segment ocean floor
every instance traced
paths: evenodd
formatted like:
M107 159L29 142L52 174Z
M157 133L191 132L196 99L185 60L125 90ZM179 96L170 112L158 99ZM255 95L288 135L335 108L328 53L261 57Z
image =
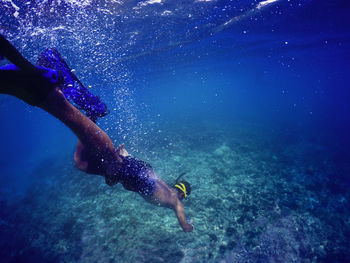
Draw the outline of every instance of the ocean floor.
M350 193L331 176L345 172L333 162L333 153L324 146L297 135L287 135L279 130L269 131L247 124L227 127L211 125L196 127L183 125L163 127L161 133L147 134L138 146L144 151L135 157L147 159L166 182L173 183L178 174L186 172L185 179L192 184L192 195L184 202L186 215L194 220L195 230L191 233L183 233L172 210L150 205L136 194L125 190L119 185L112 187L107 186L102 177L82 173L73 167L72 152L64 153L60 156L49 156L32 172L33 181L24 197L13 199L0 198L0 259L4 262L163 262L350 262Z

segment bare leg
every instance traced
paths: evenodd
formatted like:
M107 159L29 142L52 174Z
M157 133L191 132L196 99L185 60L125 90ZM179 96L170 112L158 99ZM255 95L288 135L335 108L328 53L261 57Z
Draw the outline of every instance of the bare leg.
M101 170L101 168L99 164L100 162L92 152L79 140L77 144L75 153L74 154L74 162L76 167L81 170L87 173L92 174L102 174L105 172Z
M23 57L12 44L8 41L0 34L0 54L7 58L21 70L0 70L0 78L1 82L0 87L0 93L3 93L15 96L21 99L27 103L33 106L39 104L42 100L46 98L50 91L54 86L41 74L41 70L36 67Z
M19 53L15 47L3 36L0 33L0 52L1 50L3 56L7 57L10 61L16 65L24 71L35 72L36 70L35 66L33 65Z
M84 145L78 139L77 147L76 145L76 150L74 154L74 163L77 168L85 172L87 172L88 168L88 158L86 150Z
M41 89L46 89L49 95L42 101L40 97L41 90L40 89L35 87L35 82L32 75L28 75L22 71L16 72L9 72L5 71L1 72L0 76L10 78L11 81L4 85L0 84L0 93L12 95L32 105L34 101L37 106L43 109L60 120L70 128L89 151L91 156L94 156L94 163L98 167L98 171L102 172L108 177L114 175L117 168L116 166L121 160L112 142L106 133L100 129L97 125L66 100L62 92L57 88L50 88L49 83L46 86L42 85ZM24 84L28 79L29 85Z
M21 70L15 71L17 70L0 70L0 81L1 79L0 88L0 93L11 95L21 99L28 104L33 105L37 104L39 100L39 96L37 96L39 87L38 86L37 76ZM49 92L49 82L46 88ZM17 88L20 87L25 87L26 88Z
M0 78L2 82L0 86L0 93L12 95L31 105L37 106L43 109L60 120L70 128L89 151L95 157L96 164L106 176L106 180L112 181L116 177L108 175L115 175L118 164L122 161L113 144L107 134L100 129L97 125L84 115L80 111L67 101L61 91L40 74L36 67L28 61L0 34L0 52L22 70L16 71L12 71L4 70L0 71Z
M45 102L39 106L46 111L60 120L73 131L86 148L99 159L101 168L108 174L113 170L114 163L121 162L121 160L112 142L107 134L103 131L93 122L75 107L67 101L61 91L57 88L51 92Z

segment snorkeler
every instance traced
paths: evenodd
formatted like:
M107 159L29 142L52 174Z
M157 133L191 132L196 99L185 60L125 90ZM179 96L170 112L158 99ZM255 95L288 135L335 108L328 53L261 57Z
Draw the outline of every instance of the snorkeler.
M111 186L120 182L125 189L136 192L142 196L148 202L173 209L182 228L186 232L193 231L193 223L187 221L184 212L184 207L181 201L191 193L189 182L176 180L174 187L169 186L159 178L150 165L145 162L131 157L124 148L123 144L115 148L109 136L95 124L97 118L107 114L107 108L98 98L89 92L72 72L59 54L56 49L47 49L40 56L38 62L39 66L34 66L27 60L0 34L0 58L5 57L14 64L0 68L0 93L12 95L33 106L39 107L60 120L75 133L79 140L74 155L74 162L77 168L87 173L96 174L104 176L106 183ZM86 111L86 117L80 110Z

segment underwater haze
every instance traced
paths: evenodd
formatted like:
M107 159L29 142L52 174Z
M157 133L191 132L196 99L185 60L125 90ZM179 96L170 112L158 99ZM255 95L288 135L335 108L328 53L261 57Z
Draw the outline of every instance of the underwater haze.
M101 176L86 174L74 167L73 156L77 139L71 131L52 116L13 97L0 94L0 260L4 262L248 262L350 262L350 0L143 0L48 0L42 1L0 0L0 31L26 58L35 63L41 51L49 47L56 47L83 83L106 103L110 113L97 122L116 145L123 143L130 154L150 163L164 181L173 184L177 176L183 173L192 186L192 194L184 203L186 216L194 220L194 232L184 234L171 210L147 204L138 194L124 190L120 184L110 187ZM3 59L0 66L9 63Z

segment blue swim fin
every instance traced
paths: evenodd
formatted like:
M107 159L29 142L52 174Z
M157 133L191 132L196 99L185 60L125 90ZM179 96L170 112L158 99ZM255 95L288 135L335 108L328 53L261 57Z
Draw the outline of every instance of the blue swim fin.
M62 91L66 98L70 101L81 110L85 111L86 115L94 121L96 121L98 117L104 117L108 112L106 104L101 101L99 97L92 94L81 82L75 74L71 70L68 65L59 53L55 48L48 48L40 54L36 64L46 68L50 68L58 72L60 79L63 79L63 85L61 85Z

